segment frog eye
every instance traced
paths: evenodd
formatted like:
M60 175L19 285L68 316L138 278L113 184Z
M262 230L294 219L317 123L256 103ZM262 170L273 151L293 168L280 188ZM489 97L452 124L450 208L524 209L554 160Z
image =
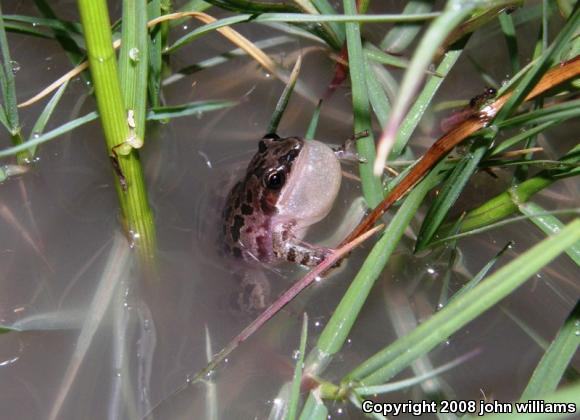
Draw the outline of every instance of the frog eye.
M274 170L266 174L264 181L265 185L269 189L274 190L278 190L282 188L285 183L286 179L285 173L280 170Z

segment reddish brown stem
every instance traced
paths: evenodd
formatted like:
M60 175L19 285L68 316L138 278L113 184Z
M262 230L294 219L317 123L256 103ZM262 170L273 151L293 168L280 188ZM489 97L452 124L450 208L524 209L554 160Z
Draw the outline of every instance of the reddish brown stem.
M456 146L471 135L487 125L504 105L511 95L510 92L505 94L483 109L446 133L434 143L410 172L389 194L348 236L341 245L348 243L371 228L376 222L390 207L394 203L404 195L415 185L444 157ZM557 85L580 74L580 55L573 59L549 70L527 96L524 101L531 100Z

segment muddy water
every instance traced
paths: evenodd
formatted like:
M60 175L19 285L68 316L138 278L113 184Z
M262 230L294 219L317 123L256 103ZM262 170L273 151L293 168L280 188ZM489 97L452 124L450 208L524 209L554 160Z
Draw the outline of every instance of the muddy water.
M237 312L231 303L239 289L239 267L224 262L213 249L216 215L228 185L257 147L283 85L247 58L237 58L223 65L182 78L164 88L164 97L170 105L205 99L230 99L240 102L235 108L148 125L147 143L142 154L159 240L159 275L139 271L121 233L113 180L99 125L93 122L40 147L38 160L25 175L0 183L0 322L26 331L0 335L0 400L3 418L139 418L163 401L154 413L160 418L208 418L211 413L211 388L215 391L220 418L266 418L271 411L280 386L291 378L303 311L310 316L309 342L312 346L368 250L368 246L356 251L342 272L314 286L297 299L212 374L213 386L197 384L176 395L191 375L205 365L208 344L215 353L252 320L250 315ZM543 351L514 321L523 321L548 341L580 295L577 268L563 255L501 304L459 332L401 377L409 376L468 354L474 355L459 368L443 375L440 381L389 396L390 400L418 399L440 391L457 398L510 400L518 396ZM453 259L447 249L420 256L412 256L412 239L419 225L416 220L375 287L346 345L325 374L325 379L337 380L364 359L435 312L446 281L451 293L465 282L511 239L516 243L499 265L506 263L544 236L532 225L524 222L459 241L460 254ZM294 96L280 128L281 135L303 135L317 100L332 76L333 62L310 41L295 38L269 51L289 67L300 50L305 54L300 82L309 97ZM70 68L66 57L55 42L10 33L9 40L15 64L18 99L26 99ZM349 90L342 86L324 106L317 137L330 143L340 143L352 133ZM484 47L501 41L495 28L470 40L469 53L499 82L510 73L503 51ZM478 78L466 55L443 86L436 102L480 94L486 83ZM94 109L94 103L81 77L70 84L49 129ZM497 178L478 173L458 205L457 214L506 188L510 174L499 169ZM217 35L209 35L171 58L174 71L233 48ZM332 214L311 234L313 242L329 236L343 220L347 208L361 193L356 181L346 180ZM578 188L573 181L562 181L538 197L537 202L550 209L578 206ZM577 122L547 132L539 139L549 159L557 156L576 142L569 133L578 131ZM435 139L441 114L429 114L412 141L417 154ZM297 268L283 266L267 271L275 295L305 273ZM239 30L255 41L280 34L266 28L243 24ZM28 134L44 104L35 105L21 113L24 132ZM5 13L36 14L29 2L17 1L3 6ZM330 409L332 417L361 417L351 406L333 404ZM55 5L68 19L76 19L75 1L62 1ZM186 22L174 35L189 31L193 24ZM0 138L3 148L10 144L5 131ZM112 5L118 17L120 5Z

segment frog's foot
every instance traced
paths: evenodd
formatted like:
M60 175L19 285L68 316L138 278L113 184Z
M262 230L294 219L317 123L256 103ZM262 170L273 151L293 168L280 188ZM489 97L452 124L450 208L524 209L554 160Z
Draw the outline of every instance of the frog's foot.
M333 253L333 250L329 248L321 247L305 242L295 237L285 237L285 234L276 234L274 237L274 252L277 258L300 264L307 267L312 267L316 266L326 259L329 255Z
M336 156L339 160L344 162L363 163L367 163L366 159L359 156L356 150L356 140L368 136L368 131L364 130L347 139L342 145L338 147L333 149Z
M264 272L264 271L257 269L246 271L241 280L239 289L232 301L234 309L244 314L254 314L258 312L262 312L265 308L269 306L271 302L271 289L269 281Z

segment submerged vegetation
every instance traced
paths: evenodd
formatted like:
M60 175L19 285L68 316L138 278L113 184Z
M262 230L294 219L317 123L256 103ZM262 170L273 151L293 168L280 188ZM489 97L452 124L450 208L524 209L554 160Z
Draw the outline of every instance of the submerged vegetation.
M190 382L200 380L304 288L364 240L373 246L320 334L312 339L305 314L294 375L278 394L283 406L271 409L276 418L327 418L329 405L336 400L351 401L357 408L366 396L387 393L435 377L439 371L407 383L388 382L518 288L562 253L580 265L580 208L546 210L534 201L537 194L561 180L579 175L580 149L578 141L557 159L547 159L538 145L538 136L579 116L578 86L580 82L580 6L572 0L530 2L498 0L447 0L439 9L429 0L408 0L400 14L374 14L371 0L344 0L341 5L325 0L262 1L242 0L192 0L178 5L169 0L123 0L121 21L111 22L106 0L78 0L79 22L66 21L46 0L34 0L41 17L0 13L0 28L2 104L0 118L11 145L3 141L0 151L0 182L34 172L35 158L43 153L42 145L97 119L101 125L122 214L121 229L146 265L155 261L157 236L138 150L148 146L147 122L162 122L234 106L236 102L216 99L167 106L162 90L174 80L200 70L209 71L235 57L245 56L277 79L284 90L267 129L275 132L292 95L300 91L301 57L290 70L264 52L278 42L276 37L253 42L236 31L238 25L262 25L283 33L286 38L302 37L323 46L335 63L324 98L313 113L307 137L313 137L326 102L339 86L347 85L352 93L353 135L357 135L358 169L363 197L371 212L324 265L318 266L204 366L191 367L197 372ZM507 247L450 297L444 284L438 311L385 348L368 349L373 354L337 381L327 379L327 369L334 357L342 352L371 291L413 220L417 220L421 208L426 209L414 242L415 251L458 248L458 240L520 220L538 228L547 237L500 268L492 269ZM434 98L464 52L471 36L496 23L506 42L489 48L505 49L513 75L499 84L482 67L479 76L494 89L473 99L460 97L461 110L451 116L441 137L425 155L416 155L410 143L418 126L431 108L455 105L434 103ZM520 398L580 403L580 383L577 370L570 363L580 343L580 292L573 299L578 302L546 350ZM18 104L9 43L10 32L49 39L59 44L70 59L72 70L33 98ZM45 130L71 79L85 77L96 100L97 109L50 130ZM478 171L492 171L496 168L513 168L506 190L457 216L457 201ZM174 73L170 61L175 52L217 32L237 48ZM19 121L20 109L40 101L47 102L30 131L25 133ZM525 23L539 28L530 56L523 56L518 30ZM172 35L173 26L190 19L201 23L179 37ZM129 269L111 266L111 278L120 278ZM385 226L375 227L391 206L393 215ZM18 335L18 327L8 325L1 332ZM364 35L371 26L383 37ZM400 84L391 70L403 69ZM430 399L446 399L441 388ZM61 402L54 405L51 417L57 418ZM432 190L438 192L433 199L426 199ZM118 264L129 261L124 253Z

